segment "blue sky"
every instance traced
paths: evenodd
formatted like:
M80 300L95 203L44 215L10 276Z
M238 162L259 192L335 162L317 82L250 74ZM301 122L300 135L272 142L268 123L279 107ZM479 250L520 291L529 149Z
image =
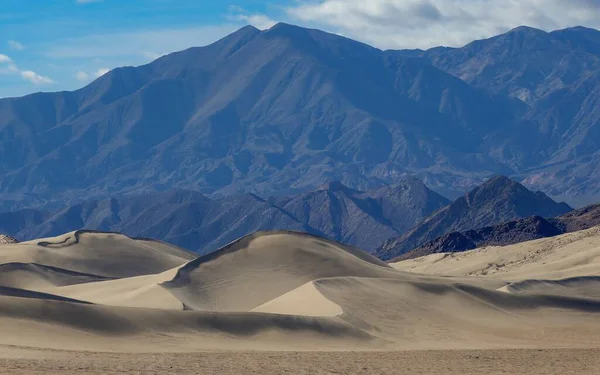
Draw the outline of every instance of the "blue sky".
M194 46L206 45L247 24L265 29L280 21L318 28L357 39L381 48L426 48L438 45L460 46L474 39L488 37L523 24L549 30L578 25L600 28L600 0L515 0L507 1L485 0L273 0L266 1L250 0L0 0L0 97L19 96L39 91L71 90L84 86L108 70L119 66L144 64L164 54Z
M119 66L144 64L163 54L193 46L209 44L246 24L251 20L267 28L256 15L281 12L281 3L250 0L240 0L235 2L195 0L105 0L101 1L79 0L0 0L0 97L18 96L38 91L72 90L84 86L106 70Z

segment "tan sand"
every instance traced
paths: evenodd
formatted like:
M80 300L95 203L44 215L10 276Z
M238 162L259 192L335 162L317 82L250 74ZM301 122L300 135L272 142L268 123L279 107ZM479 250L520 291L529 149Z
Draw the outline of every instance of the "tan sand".
M293 315L333 317L344 314L342 308L328 299L318 290L313 282L309 282L300 287L270 301L252 310L254 312L258 312Z
M58 237L37 240L8 245L2 245L0 249L0 264L13 263L35 263L76 272L106 277L114 277L118 278L160 273L184 264L195 257L192 253L184 252L177 248L170 248L160 243L155 247L151 246L151 242L143 240L138 241L119 234L82 231L76 231Z
M37 290L53 294L98 304L117 306L183 310L184 306L181 302L159 284L165 281L171 280L175 275L178 269L177 268L155 275L149 275L132 277L115 280L58 287L52 287L40 288Z
M599 257L600 233L598 228L560 237L499 248L489 248L462 254L440 255L394 264L394 268L358 250L309 235L286 232L260 233L243 238L210 255L190 260L190 254L159 242L130 239L122 235L90 233L68 234L60 238L15 245L4 245L0 251L0 321L0 354L13 361L16 355L32 348L96 352L97 358L110 358L124 352L135 353L128 366L147 353L176 353L207 351L381 351L449 349L457 350L518 348L522 349L579 348L600 348L600 304L597 273ZM93 279L98 275L119 277L113 280ZM292 367L296 373L303 373L302 367ZM72 352L59 352L71 359ZM46 351L33 351L35 357Z
M434 275L471 276L494 277L509 281L518 281L534 279L547 279L554 280L584 276L598 276L600 272L600 227L595 227L590 229L550 238L546 238L502 247L487 247L466 252L445 254L436 254L392 264L398 270Z
M321 278L340 276L381 277L405 277L403 275L377 259L356 249L340 245L323 239L302 234L275 232L267 235L258 234L244 238L219 251L191 262L180 268L174 280L161 284L191 309L206 311L250 311L307 283Z
M0 264L0 286L38 290L54 287L93 282L110 280L110 278L101 277L96 275L85 274L33 263L8 263L4 264Z

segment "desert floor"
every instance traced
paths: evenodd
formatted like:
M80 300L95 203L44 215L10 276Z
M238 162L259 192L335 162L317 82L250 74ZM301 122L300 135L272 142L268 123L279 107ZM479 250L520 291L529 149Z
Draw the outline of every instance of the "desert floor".
M46 350L2 347L0 351L0 374L213 374L217 375L250 374L270 375L291 374L303 375L356 374L458 374L524 374L565 375L600 374L600 349L553 349L547 350L525 349L477 350L445 350L435 351L427 350L384 352L221 352L129 354Z

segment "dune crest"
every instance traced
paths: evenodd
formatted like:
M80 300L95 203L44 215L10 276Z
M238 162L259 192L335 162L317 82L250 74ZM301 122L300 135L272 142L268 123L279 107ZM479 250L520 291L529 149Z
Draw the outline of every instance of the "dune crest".
M402 275L381 261L359 250L317 237L293 232L268 232L254 234L243 238L214 253L199 258L181 267L173 279L160 284L178 298L190 309L204 311L250 311L307 283L321 278L341 276L382 277L402 277Z
M181 265L194 258L194 254L161 243L155 246L149 245L148 240L136 240L120 234L88 231L75 231L65 235L3 246L0 255L0 264L11 263L36 263L73 272L89 274L107 278L121 278L160 273Z

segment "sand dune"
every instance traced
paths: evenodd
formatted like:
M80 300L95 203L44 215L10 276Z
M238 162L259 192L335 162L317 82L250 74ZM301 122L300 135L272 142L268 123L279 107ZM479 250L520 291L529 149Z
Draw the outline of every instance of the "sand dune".
M438 283L426 283L387 279L343 278L330 278L315 282L317 289L328 299L341 307L344 312L341 318L371 334L394 343L395 347L404 349L528 347L594 346L600 344L600 339L594 336L600 334L600 301L548 296L522 296L479 288L464 284L449 285Z
M216 252L197 259L180 268L172 280L161 284L180 300L189 308L202 311L249 311L262 305L309 282L320 278L340 276L383 277L403 277L402 273L397 272L386 264L371 256L354 248L348 247L316 237L288 232L274 232L266 234L260 233L246 237Z
M88 274L70 271L59 268L33 263L7 263L5 264L0 264L0 286L28 289L42 289L52 287L86 283L110 280L109 278Z
M0 344L61 349L132 352L173 352L207 350L374 350L512 348L600 347L600 298L598 277L590 277L597 268L600 231L589 230L562 237L463 254L431 256L390 266L357 249L309 235L289 232L258 233L241 239L212 254L194 259L192 254L159 242L132 239L116 234L77 232L55 238L2 247L0 271L0 304ZM504 262L503 268L489 265Z
M194 258L192 253L185 252L177 248L167 246L159 242L154 243L146 240L135 240L119 234L84 231L76 231L58 237L37 240L2 246L0 253L0 264L13 263L34 263L75 272L89 274L104 277L120 278L159 273L181 265Z
M159 284L165 281L170 280L175 276L177 269L173 269L156 275L146 275L82 285L81 284L62 287L53 287L39 289L42 291L70 298L87 301L92 303L116 306L182 310L184 309L184 305L175 297Z
M23 289L15 288L0 286L0 296L9 297L13 297L33 299L39 300L50 301L58 301L65 302L82 303L87 304L87 302L56 295Z
M513 293L530 294L543 294L585 298L590 298L600 300L600 276L584 276L557 280L528 280L512 283L506 286L506 291Z
M424 274L437 275L494 277L510 281L519 281L533 279L561 279L582 276L597 276L600 271L600 227L595 227L590 229L550 238L546 238L502 247L488 247L460 253L436 254L392 264L398 270Z
M76 350L89 350L143 352L182 351L224 348L234 350L248 349L261 350L311 350L315 348L343 350L355 349L369 345L382 347L385 343L339 319L250 313L214 313L114 307L0 296L0 325L3 333L0 337L0 345L9 345Z
M287 293L253 309L252 312L260 312L293 315L332 317L342 315L343 311L341 307L325 297L315 286L315 282L311 281Z

